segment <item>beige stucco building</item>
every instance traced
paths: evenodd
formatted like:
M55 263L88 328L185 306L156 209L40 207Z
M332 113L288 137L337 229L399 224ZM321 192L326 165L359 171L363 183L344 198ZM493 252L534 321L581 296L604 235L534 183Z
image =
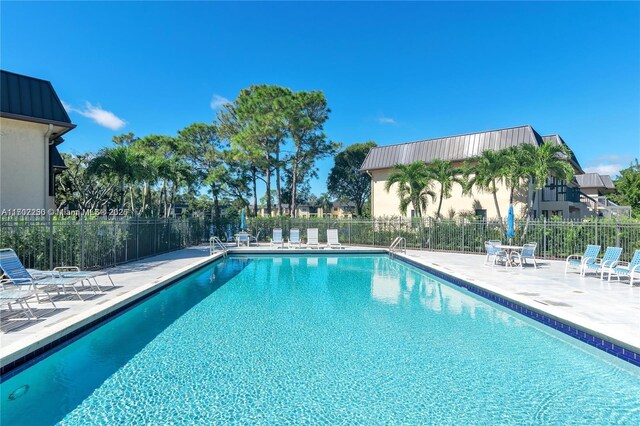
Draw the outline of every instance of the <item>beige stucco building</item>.
M54 180L57 173L66 167L56 147L63 142L62 135L75 127L70 120L50 82L5 71L0 71L1 102L0 111L0 209L9 214L12 209L47 209L54 208Z
M540 136L530 125L420 141L380 147L371 150L363 163L361 170L371 176L371 199L372 213L373 217L401 216L397 184L387 192L385 186L394 166L398 164L410 164L416 161L423 161L427 164L436 159L452 161L455 167L461 166L465 160L481 154L485 149L498 150L523 144L541 145L547 139L559 144L566 144L558 135ZM533 211L534 217L560 216L566 218L580 218L594 214L584 202L576 181L566 182L550 177L545 188L538 191L534 197L534 190L530 188L515 194L514 203L514 213L522 218L527 203L533 202ZM450 197L443 200L441 210L441 217L469 216L496 218L498 214L492 193L473 188L470 194L463 194L461 185L454 183ZM498 207L502 216L506 218L509 202L510 190L502 183L497 191ZM435 217L439 200L439 184L434 183L432 189L436 193L436 197L428 206L423 216ZM584 174L576 158L572 156L569 160L578 174ZM406 217L414 216L414 210L410 204Z

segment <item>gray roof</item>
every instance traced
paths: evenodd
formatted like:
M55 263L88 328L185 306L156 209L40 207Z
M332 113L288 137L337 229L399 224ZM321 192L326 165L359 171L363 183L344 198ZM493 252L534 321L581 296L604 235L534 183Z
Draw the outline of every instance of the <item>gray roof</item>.
M14 119L51 124L70 129L75 128L50 82L43 80L6 71L0 69L0 100L0 116Z
M615 189L615 186L609 175L601 175L597 173L584 173L586 174L576 175L576 180L578 184L581 188L598 188Z
M479 155L486 150L499 150L518 145L527 144L541 145L543 141L542 137L529 125L515 127L425 140L386 146L377 147L370 150L362 165L360 170L371 170L391 168L398 164L409 164L416 161L421 161L429 163L436 159L455 161L460 161ZM565 144L558 136L556 142ZM574 164L581 171L576 159Z

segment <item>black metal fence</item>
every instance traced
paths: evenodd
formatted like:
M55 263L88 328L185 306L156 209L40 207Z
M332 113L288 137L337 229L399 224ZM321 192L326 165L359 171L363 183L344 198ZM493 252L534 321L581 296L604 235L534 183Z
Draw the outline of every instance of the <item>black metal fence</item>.
M401 218L368 220L317 218L283 218L251 218L248 222L248 230L254 235L259 235L259 240L266 241L272 234L273 228L282 228L286 237L292 227L301 229L304 238L306 228L319 228L320 243L326 241L326 228L338 228L341 242L346 244L383 247L388 247L398 235L407 240L407 248L465 253L484 253L484 241L495 240L507 241L503 228L498 221L491 221L460 219L454 220L414 219L410 220ZM537 255L542 258L553 259L561 259L571 254L583 252L587 244L599 244L604 248L608 246L623 247L622 259L629 261L636 249L640 249L640 222L635 221L597 220L588 221L554 220L531 220L527 225L526 220L517 220L515 224L515 235L511 243L518 244L533 242L538 244ZM228 224L235 232L237 228L235 224Z
M175 219L111 218L53 216L39 217L6 217L0 217L0 247L13 247L27 267L45 269L66 265L75 265L85 269L98 269L198 244L215 235L224 241L240 230L238 221L222 218L209 223L197 218ZM484 253L484 241L493 240L506 241L503 228L498 221L467 220L404 219L400 218L367 220L323 218L256 217L247 219L246 229L260 241L269 241L274 228L282 228L286 238L292 228L299 228L304 240L307 228L318 228L320 242L326 242L326 229L338 228L340 241L348 245L388 247L397 236L405 237L409 249L473 253ZM618 221L613 219L584 221L544 220L516 221L514 244L533 242L538 244L537 255L542 258L559 259L575 253L582 253L587 244L598 244L603 247L616 246L623 248L622 259L629 261L636 249L640 249L640 222L628 220Z
M40 269L50 269L57 266L74 265L86 269L98 269L178 249L201 242L207 238L208 230L204 221L195 219L159 219L50 216L28 216L22 217L6 216L0 218L0 247L14 249L26 267Z

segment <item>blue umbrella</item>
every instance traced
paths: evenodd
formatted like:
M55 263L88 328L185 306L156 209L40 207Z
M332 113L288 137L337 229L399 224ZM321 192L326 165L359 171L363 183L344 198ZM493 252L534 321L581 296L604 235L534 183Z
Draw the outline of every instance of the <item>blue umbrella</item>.
M514 216L513 205L510 205L509 207L507 219L507 238L509 239L513 239L515 235L514 220Z
M244 230L245 228L245 211L243 208L241 211L241 217L240 226L241 230Z

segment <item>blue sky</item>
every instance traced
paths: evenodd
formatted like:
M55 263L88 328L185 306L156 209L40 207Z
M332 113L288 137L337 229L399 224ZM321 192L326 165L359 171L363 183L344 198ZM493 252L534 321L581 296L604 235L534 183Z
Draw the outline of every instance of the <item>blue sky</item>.
M324 90L332 112L325 131L332 140L348 144L372 139L382 145L434 137L528 124L541 133L559 133L574 151L585 169L613 173L640 155L640 5L636 3L158 3L137 2L123 3L2 3L0 61L3 69L50 80L71 111L72 121L78 125L61 147L62 152L94 151L111 144L112 135L132 131L139 136L154 133L171 134L195 121L212 121L218 99L233 99L241 89L255 83L279 84L297 90ZM313 193L324 192L332 159L319 162L320 179L312 184Z

